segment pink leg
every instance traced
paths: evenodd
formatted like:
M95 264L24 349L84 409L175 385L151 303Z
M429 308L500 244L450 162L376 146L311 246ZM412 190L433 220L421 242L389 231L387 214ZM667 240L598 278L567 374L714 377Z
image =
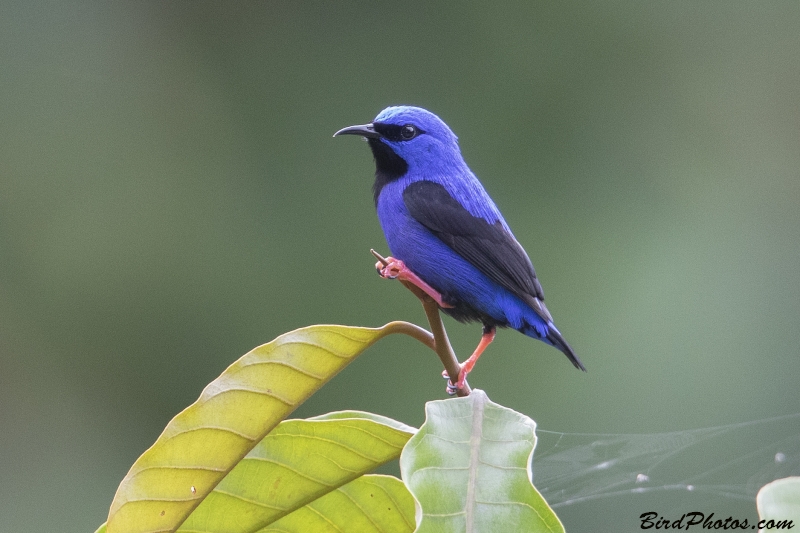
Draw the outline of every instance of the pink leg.
M416 286L433 299L440 307L449 308L454 307L444 302L440 293L434 289L420 278L416 274L406 267L403 261L390 257L386 257L387 264L385 265L380 261L376 263L376 268L382 277L390 279L398 279L401 281L406 281Z
M447 392L452 395L464 387L467 375L472 371L478 359L484 351L495 338L496 330L494 326L488 327L484 325L483 334L479 343L473 353L465 362L460 365L461 367L457 381L454 385L452 381L448 381ZM442 375L449 379L445 371Z

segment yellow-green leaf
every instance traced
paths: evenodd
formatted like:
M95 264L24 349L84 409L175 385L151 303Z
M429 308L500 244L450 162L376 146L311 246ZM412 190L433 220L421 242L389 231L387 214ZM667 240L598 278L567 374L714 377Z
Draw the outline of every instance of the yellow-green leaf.
M319 499L329 498L331 492L383 464L399 457L403 447L413 434L414 428L398 429L393 426L403 426L399 422L376 415L348 412L349 418L337 418L335 413L324 419L284 421L264 438L219 484L185 521L178 531L212 533L252 533L309 504L309 509L320 509ZM355 489L347 489L329 501L339 501ZM338 516L346 517L349 512L340 507ZM352 519L362 519L358 512L353 512ZM410 511L413 518L413 499Z
M426 406L426 421L402 452L400 463L403 480L422 508L417 516L418 533L509 531L522 532L564 532L562 524L532 483L530 465L536 441L534 421L519 413L491 402L483 391L476 389L468 397L430 402Z
M337 533L348 532L371 533L410 533L414 531L414 520L415 506L414 499L400 480L391 476L367 475L359 478L286 516L258 533Z
M392 323L376 329L339 326L312 326L290 332L244 355L204 389L199 399L172 420L152 447L136 461L120 485L111 506L107 526L108 533L158 532L174 532L231 469L284 418L369 346L387 334L403 330L411 325Z

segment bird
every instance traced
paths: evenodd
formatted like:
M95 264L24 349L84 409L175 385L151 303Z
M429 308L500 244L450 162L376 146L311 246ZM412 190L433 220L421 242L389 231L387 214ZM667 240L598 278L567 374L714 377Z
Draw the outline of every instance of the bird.
M494 339L497 328L511 328L559 349L577 369L586 371L584 365L556 327L551 314L545 305L542 287L527 253L519 243L494 202L464 160L455 134L436 114L419 107L403 105L386 107L370 123L345 127L333 135L357 135L365 138L373 154L376 169L373 193L377 215L392 256L376 266L383 277L400 279L413 283L436 301L442 312L461 322L480 322L483 326L481 340L473 353L461 366L456 381L449 379L447 392L453 394L464 387L466 378L483 352Z

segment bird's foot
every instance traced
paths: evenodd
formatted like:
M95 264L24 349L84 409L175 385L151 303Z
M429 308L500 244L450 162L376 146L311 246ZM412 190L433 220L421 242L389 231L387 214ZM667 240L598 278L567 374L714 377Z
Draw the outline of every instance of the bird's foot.
M465 372L465 365L461 363L459 373L457 379L455 383L451 380L447 371L445 369L442 373L442 377L447 380L446 393L450 396L455 396L459 390L463 389L466 384L466 379L468 371Z
M402 271L406 268L404 262L397 260L390 256L390 257L385 258L387 262L386 264L380 261L376 262L375 267L380 276L386 279L394 279L398 278Z
M484 325L482 337L478 345L473 353L464 363L460 364L460 368L457 379L455 383L451 380L446 370L441 375L448 380L446 390L449 395L454 395L465 386L467 375L472 371L477 361L483 352L494 339L496 331L495 326Z
M406 266L403 261L388 256L384 261L378 261L375 266L380 276L386 279L396 279L410 283L417 287L436 302L442 308L454 307L444 301L441 294L425 282Z

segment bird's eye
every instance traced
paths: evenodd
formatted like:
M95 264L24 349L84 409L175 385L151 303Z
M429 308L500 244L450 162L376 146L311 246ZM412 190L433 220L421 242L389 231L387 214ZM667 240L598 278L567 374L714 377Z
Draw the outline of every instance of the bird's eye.
M404 140L409 140L415 137L418 133L416 128L412 125L409 124L402 127L400 131L401 138Z
M378 122L374 122L372 125L375 131L379 133L381 137L391 142L401 142L408 141L426 132L425 131L412 124L408 123L404 125L389 124Z

